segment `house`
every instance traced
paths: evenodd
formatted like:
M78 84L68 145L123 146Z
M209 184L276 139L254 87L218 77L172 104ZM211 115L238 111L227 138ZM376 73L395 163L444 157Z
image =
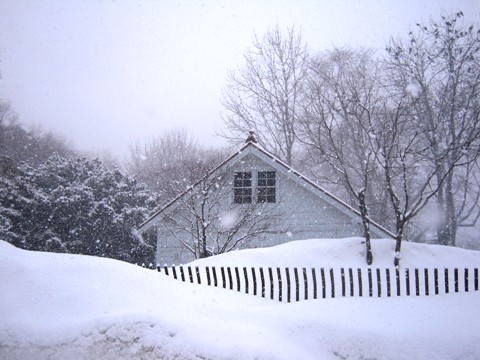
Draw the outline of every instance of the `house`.
M161 265L183 264L198 258L203 244L210 254L217 254L239 248L251 248L272 246L295 240L314 238L341 238L355 236L363 236L363 231L360 213L344 202L296 171L251 140L207 175L154 214L139 227L139 232L146 236L156 236L156 262ZM391 233L376 223L371 223L371 232L373 238L392 237Z

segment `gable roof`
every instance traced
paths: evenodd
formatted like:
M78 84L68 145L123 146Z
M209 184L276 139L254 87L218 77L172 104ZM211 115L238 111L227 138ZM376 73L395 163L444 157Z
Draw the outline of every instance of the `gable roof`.
M146 226L160 214L172 208L177 204L179 199L187 195L190 189L195 187L204 179L219 171L219 169L242 160L245 157L250 154L253 154L301 186L308 190L340 211L351 218L358 220L361 216L360 212L342 200L332 194L267 151L263 149L253 142L248 142L239 150L230 156L212 170L203 178L199 180L164 206L155 212L145 221L139 226L139 230L143 229L147 230ZM370 224L378 231L374 232L394 238L394 236L391 232L374 221L370 220Z

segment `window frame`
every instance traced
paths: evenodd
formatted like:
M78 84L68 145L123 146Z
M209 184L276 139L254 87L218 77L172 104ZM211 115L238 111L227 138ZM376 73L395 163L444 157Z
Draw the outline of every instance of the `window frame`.
M257 198L256 196L257 203L276 203L276 171L272 170L267 170L263 171L257 171L257 186L256 190Z
M253 176L252 171L240 171L234 172L233 189L233 204L251 204L253 201L253 184L252 180Z

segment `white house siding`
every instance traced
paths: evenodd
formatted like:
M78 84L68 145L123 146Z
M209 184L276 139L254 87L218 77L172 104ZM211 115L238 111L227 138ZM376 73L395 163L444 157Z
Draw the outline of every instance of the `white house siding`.
M194 260L195 258L192 252L186 249L183 244L172 235L172 231L176 231L167 222L162 222L157 233L158 238L157 240L156 261L159 266L170 265L177 265L186 263ZM182 236L188 240L191 235L185 232Z
M313 238L339 238L362 235L362 229L359 216L347 216L348 210L343 212L307 189L308 183L299 184L271 165L271 161L266 163L254 155L250 154L229 168L231 182L221 190L229 193L223 206L225 212L233 206L238 207L243 206L233 204L233 177L235 172L246 171L251 171L254 199L256 189L257 171L276 171L276 194L277 204L262 204L262 206L273 207L281 216L276 225L266 234L257 238L246 246L250 248L272 246L295 240ZM195 259L193 254L188 250L176 239L171 235L174 230L177 236L181 235L190 240L188 232L181 234L165 221L159 221L158 229L157 263L161 265L183 264Z

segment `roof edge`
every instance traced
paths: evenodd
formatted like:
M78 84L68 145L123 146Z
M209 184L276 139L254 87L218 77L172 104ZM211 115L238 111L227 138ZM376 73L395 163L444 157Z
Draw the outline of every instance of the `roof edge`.
M242 146L239 150L229 156L223 161L213 168L212 170L208 171L206 175L195 182L191 185L184 191L182 192L158 210L153 213L143 222L137 227L140 229L145 226L148 222L152 221L156 216L166 210L187 193L191 189L198 185L202 180L210 176L223 166L229 162L235 157L242 153L249 145L253 145L259 149L253 142L248 142Z

